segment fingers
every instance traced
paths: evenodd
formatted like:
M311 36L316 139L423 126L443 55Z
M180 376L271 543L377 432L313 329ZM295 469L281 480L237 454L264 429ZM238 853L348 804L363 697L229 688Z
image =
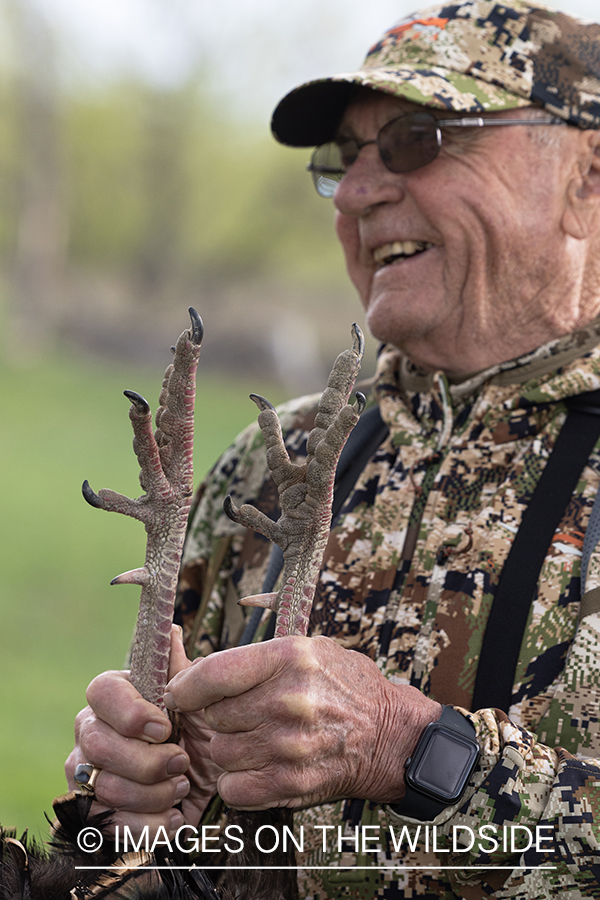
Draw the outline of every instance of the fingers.
M141 826L149 824L153 816L158 816L163 827L170 828L174 815L173 806L189 795L190 783L185 773L189 767L189 756L178 744L156 743L171 734L171 724L162 712L142 698L128 680L127 673L109 672L97 677L90 685L87 694L90 705L79 713L75 721L76 746L66 762L65 769L70 789L76 789L74 774L77 765L86 761L100 769L94 787L95 798L100 808L116 809L115 822L124 824L137 823L136 815L144 814Z
M412 751L425 724L439 717L439 706L412 687L391 684L372 660L325 637L287 637L263 644L251 645L211 655L176 675L168 685L167 704L183 711L183 718L190 721L203 707L206 724L217 732L210 739L211 760L220 768L218 790L226 804L242 809L258 809L281 805L294 807L335 800L343 796L388 801L402 797L404 790L404 761Z
M64 765L70 790L78 789L73 777L79 763L90 763L100 770L95 780L93 814L110 808L114 825L128 826L134 836L141 834L146 826L153 832L161 826L171 836L183 824L197 824L206 803L214 794L218 777L222 770L210 759L209 744L213 732L207 725L202 712L187 716L182 724L181 744L162 743L171 734L171 724L163 712L143 699L131 684L127 672L107 672L97 677L88 687L87 696L90 705L79 713L75 721L76 746ZM171 637L170 674L174 676L192 665L185 655L179 627L173 627Z
M97 801L110 808L125 810L134 813L161 813L169 810L187 796L190 791L190 783L186 777L172 778L154 785L148 786L133 782L103 770L99 775L96 782L95 791Z
M189 766L189 758L180 746L172 744L152 745L145 741L125 737L117 732L96 716L91 709L87 708L80 713L76 720L77 762L88 762L103 770L100 780L104 781L107 771L141 785L152 785L169 778L183 774Z
M172 679L177 673L190 667L193 663L188 659L183 642L183 629L179 626L173 625L171 631L171 642L169 664L169 679Z
M188 795L190 788L189 780L184 776L169 778L154 784L144 785L116 774L108 769L101 768L94 785L94 795L97 802L108 808L136 813L163 813ZM82 755L75 750L65 767L70 788L75 790L78 786L73 781L72 774Z
M225 773L218 779L218 793L225 804L236 809L253 810L262 810L275 807L283 807L296 808L318 802L320 795L316 792L310 793L307 786L298 778L288 784L283 784L280 778L274 779L275 770L255 771L250 770L242 772Z
M168 683L164 701L168 708L186 712L205 708L228 697L236 697L272 679L291 661L298 671L314 668L316 661L307 639L291 637L276 641L229 649L195 661L191 667L177 675Z
M125 737L136 738L151 743L161 743L167 739L171 732L171 724L168 719L156 706L145 700L141 696L129 681L125 672L103 672L90 683L86 693L87 701L97 717L119 734Z
M304 765L318 759L321 755L325 741L330 742L330 738L319 732L302 729L293 730L285 722L276 732L267 726L243 733L216 733L210 742L210 752L212 760L221 768L230 772L254 769L261 769L277 761L286 765Z

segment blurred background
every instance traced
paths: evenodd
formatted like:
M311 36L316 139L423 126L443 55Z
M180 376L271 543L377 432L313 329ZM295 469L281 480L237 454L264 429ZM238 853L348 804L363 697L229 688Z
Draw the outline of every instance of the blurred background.
M303 80L355 68L383 30L419 5L411 0L93 0L0 0L0 823L45 837L52 798L65 790L63 762L72 745L72 723L90 679L101 670L122 666L136 613L138 588L109 588L112 576L143 563L144 531L138 523L90 509L79 495L82 479L135 496L139 493L123 388L138 390L155 406L170 346L187 324L187 306L196 306L207 330L198 376L196 470L198 481L235 434L255 416L250 389L276 401L321 388L334 356L348 344L350 324L363 318L333 236L331 204L317 197L304 170L309 151L284 149L269 137L270 112L283 94ZM597 16L597 0L570 0L568 7L579 15ZM364 373L372 372L375 347L370 343Z

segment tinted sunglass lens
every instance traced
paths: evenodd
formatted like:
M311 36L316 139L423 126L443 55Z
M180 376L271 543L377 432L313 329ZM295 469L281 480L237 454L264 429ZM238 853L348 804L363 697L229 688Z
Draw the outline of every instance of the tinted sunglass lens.
M428 113L414 113L400 116L392 120L381 128L376 141L368 141L362 144L353 139L345 139L340 142L333 142L319 146L313 153L309 166L318 195L327 198L332 198L339 183L348 169L355 161L361 148L370 143L377 143L379 152L384 165L393 173L405 173L419 168L431 162L437 157L441 144L441 136L434 117Z
M309 167L317 193L321 196L327 198L332 197L345 171L339 146L333 142L316 148L312 155Z
M398 173L408 172L423 166L434 160L438 154L440 146L439 134L433 117L426 113L416 113L395 118L381 129L378 140L381 156L384 163L389 170Z

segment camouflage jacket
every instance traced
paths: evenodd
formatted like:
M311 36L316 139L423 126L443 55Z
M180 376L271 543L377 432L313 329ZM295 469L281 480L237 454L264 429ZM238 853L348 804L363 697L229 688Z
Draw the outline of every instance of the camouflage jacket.
M500 573L524 511L566 417L565 398L600 387L600 323L454 385L441 372L429 376L414 370L395 348L382 349L372 395L391 431L364 469L332 528L311 620L311 634L326 634L345 646L369 654L389 680L415 686L441 702L469 712L481 642ZM304 898L481 898L600 897L600 738L598 719L600 665L599 558L593 555L588 572L586 604L580 604L580 570L582 541L600 478L600 451L591 454L544 561L521 649L509 716L495 709L469 713L483 753L462 801L427 824L400 818L374 804L350 799L295 813L295 828L304 839L299 882ZM236 644L245 623L237 598L260 592L270 552L267 540L230 522L222 512L223 497L229 492L236 503L251 502L273 517L277 515L277 491L268 473L260 431L251 425L225 453L199 490L184 554L178 615L194 657ZM301 459L315 410L315 396L285 404L280 413L290 457ZM333 825L327 833L313 826Z

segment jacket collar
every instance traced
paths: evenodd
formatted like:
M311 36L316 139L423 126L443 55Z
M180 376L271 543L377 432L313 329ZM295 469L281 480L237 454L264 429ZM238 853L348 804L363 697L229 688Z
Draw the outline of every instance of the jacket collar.
M469 410L474 406L496 409L499 419L510 417L517 408L533 410L584 392L600 389L600 323L599 319L578 331L547 343L533 351L514 359L492 366L457 383L451 382L442 371L430 373L419 369L396 348L386 344L381 350L375 380L375 395L381 407L382 415L393 432L400 425L399 414L402 420L401 428L406 428L406 412L413 420L413 426L430 428L444 434L444 443L457 421L469 416ZM474 403L483 398L483 403Z

